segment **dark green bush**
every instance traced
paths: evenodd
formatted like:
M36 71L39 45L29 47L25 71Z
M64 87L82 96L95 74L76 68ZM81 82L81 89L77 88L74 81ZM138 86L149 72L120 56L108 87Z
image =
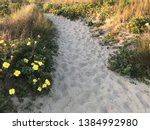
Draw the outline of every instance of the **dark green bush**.
M150 79L150 48L146 48L141 51L138 50L140 50L139 46L143 43L142 42L138 40L133 44L135 44L135 48L133 49L128 49L131 47L126 46L117 51L113 54L111 56L109 60L109 69L110 69L119 73L123 75L127 75L133 78L142 79L146 78Z

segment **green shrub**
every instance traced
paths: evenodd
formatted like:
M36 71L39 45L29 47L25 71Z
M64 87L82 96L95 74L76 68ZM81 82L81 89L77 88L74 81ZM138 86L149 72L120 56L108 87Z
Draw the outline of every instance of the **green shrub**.
M113 54L111 56L109 60L109 69L110 69L124 75L127 75L133 78L142 79L146 78L150 79L150 62L149 64L150 58L150 50L149 46L148 48L141 49L140 45L145 44L147 45L147 43L142 43L145 41L138 40L133 42L136 42L131 45L135 44L135 45L134 49L128 49L131 47L126 46L117 51ZM149 43L148 46L150 45L150 41L146 41Z
M10 14L9 3L9 1L7 0L1 0L0 3L0 16L5 16Z
M142 17L137 17L139 18L133 18L133 19L129 21L128 26L130 32L133 33L141 33L149 29L150 28L146 25L150 24L150 19Z
M98 10L101 6L101 4L97 3L95 4L79 4L67 5L69 4L63 5L58 7L54 5L50 10L50 12L54 12L58 15L62 15L69 18L73 20L74 19L79 19L77 18L81 17L85 18L89 13L90 12L96 12L96 10Z
M17 111L16 107L12 102L9 96L5 95L4 93L0 91L0 113L11 112L11 113L13 112L17 112L16 109Z
M0 82L1 84L0 89L0 93L3 93L4 97L0 97L0 102L5 100L9 101L2 104L1 103L0 110L7 107L6 111L8 112L11 111L8 105L10 99L10 95L16 95L17 97L34 96L41 94L47 94L51 88L52 83L53 83L51 75L54 70L53 64L54 64L53 58L57 53L57 45L55 41L56 37L56 31L52 23L40 13L37 10L34 6L27 6L27 10L25 7L10 20L12 21L6 21L8 22L5 26L5 21L2 27L6 26L7 30L0 30L2 33L0 36ZM30 11L30 15L25 15L29 13L25 11ZM18 36L18 30L21 33ZM24 16L22 19L22 12ZM19 18L19 23L17 22ZM25 21L24 19L25 16Z

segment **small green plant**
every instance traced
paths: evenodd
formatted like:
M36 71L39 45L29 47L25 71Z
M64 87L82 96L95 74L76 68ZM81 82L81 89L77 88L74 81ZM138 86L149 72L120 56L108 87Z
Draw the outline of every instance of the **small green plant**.
M150 58L150 48L148 47L144 47L142 50L141 47L145 44L147 46L149 46L150 45L150 41L148 40L145 41L141 40L136 40L132 45L134 44L134 49L130 49L129 50L130 46L126 46L115 52L111 56L109 60L109 66L108 68L119 73L123 75L127 75L133 78L141 79L143 80L145 78L150 79L150 62L149 64ZM147 44L148 42L148 45Z
M150 27L149 28L150 24L150 19L142 17L137 17L139 18L133 18L133 19L129 21L128 26L130 32L133 33L141 33L149 29Z

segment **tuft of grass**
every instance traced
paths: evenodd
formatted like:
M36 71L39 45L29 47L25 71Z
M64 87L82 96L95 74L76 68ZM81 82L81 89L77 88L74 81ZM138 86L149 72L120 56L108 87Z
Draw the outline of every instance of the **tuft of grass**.
M116 10L115 20L113 21L121 22L125 22L132 18L133 17L139 17L141 16L150 17L149 15L150 13L150 1L148 0L138 0L140 1L134 0L116 0L116 6L115 4L117 11Z
M92 3L98 0L50 0L51 3L54 4L69 4L82 3ZM48 0L48 1L49 1L49 0Z

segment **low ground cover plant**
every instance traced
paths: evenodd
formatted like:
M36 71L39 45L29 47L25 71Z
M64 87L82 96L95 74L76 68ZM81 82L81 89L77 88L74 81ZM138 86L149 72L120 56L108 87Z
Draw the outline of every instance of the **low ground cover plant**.
M124 46L124 47L114 52L114 54L112 54L109 60L109 67L110 69L119 73L123 75L127 75L131 77L132 78L136 78L144 81L145 77L146 79L150 79L150 45L150 40L146 38L143 39L133 40L131 46L132 44L132 47L128 46ZM133 46L134 44L134 48Z
M0 80L1 84L0 89L0 93L5 96L0 97L1 104L0 109L1 112L11 112L11 110L8 106L10 102L10 98L14 95L18 97L34 96L48 93L50 91L52 83L52 71L54 70L53 63L54 63L53 58L57 53L56 35L56 30L51 22L42 14L38 11L35 5L29 5L24 7L8 17L3 19L3 20L0 24ZM12 112L16 112L16 107L13 106ZM7 107L9 109L3 109ZM2 101L6 100L6 102Z

